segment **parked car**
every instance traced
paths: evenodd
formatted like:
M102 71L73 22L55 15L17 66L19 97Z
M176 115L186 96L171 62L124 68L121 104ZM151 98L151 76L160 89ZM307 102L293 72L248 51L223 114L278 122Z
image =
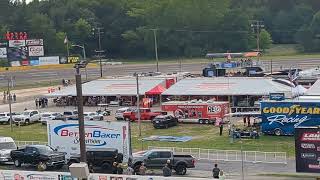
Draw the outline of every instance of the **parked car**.
M119 107L120 106L120 102L118 101L110 101L109 106L112 107Z
M12 161L11 156L10 158L10 154L12 150L16 150L17 148L17 147L14 141L11 137L0 137L0 163L4 163Z
M26 125L27 125L31 123L39 122L41 119L40 114L38 110L29 110L25 111L21 114L20 115L16 115L13 119L14 123L17 125L21 124Z
M174 155L172 151L171 150L167 150L153 149L155 150L144 151L139 153L133 154L133 162L132 162L134 170L137 172L141 165L141 163L144 163L147 168L150 169L162 169L168 160L170 160L172 167L176 172L177 174L181 175L185 175L187 171L187 168L194 168L195 166L195 158L190 155Z
M77 119L78 113L79 112L75 110L73 111L65 111L64 110L63 115L66 120L71 119Z
M104 119L103 115L101 115L95 112L86 112L82 115L84 115L84 120L91 120L91 121L93 120L98 121L102 121Z
M22 163L23 164L28 164L35 165L40 170L47 170L49 166L50 167L54 167L58 169L60 169L64 166L65 162L65 153L60 153L53 149L49 146L43 145L29 145L25 147L26 148L11 151L10 155L16 167L20 167Z
M112 173L112 170L111 170L113 162L122 163L123 159L123 154L119 153L118 154L118 150L114 148L94 148L96 149L91 149L86 151L87 163L92 166L95 170L95 172ZM80 161L80 155L74 155L76 156L71 156L70 159L67 164L68 164L69 167L72 163L79 163Z
M10 113L8 112L3 112L5 113L0 113L0 123L3 124L10 124ZM18 115L18 114L13 112L12 114L12 118L13 120L14 116Z
M173 126L177 126L178 122L178 119L177 118L172 116L173 115L158 115L160 116L156 116L152 121L154 128L168 128Z
M41 121L42 125L46 125L48 121L55 120L56 120L57 117L60 116L58 117L62 116L62 114L58 112L48 112L44 113L41 113Z
M153 120L156 116L160 115L164 114L163 113L159 111L155 112L152 112L150 108L141 108L140 111L140 119L143 120ZM138 112L136 108L134 111L128 112L124 112L123 114L124 120L129 121L129 120L132 121L138 120Z
M125 108L121 108L116 111L115 116L116 120L124 120L123 113L126 112L130 112L134 110L133 108L129 107L123 107Z

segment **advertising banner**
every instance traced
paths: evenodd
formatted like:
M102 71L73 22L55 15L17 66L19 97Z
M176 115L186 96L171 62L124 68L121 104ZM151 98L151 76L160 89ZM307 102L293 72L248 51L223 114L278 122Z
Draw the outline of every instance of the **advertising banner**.
M273 134L279 131L281 135L294 135L294 128L298 127L311 126L316 126L320 125L320 102L298 102L288 101L274 102L266 101L261 103L261 116L262 122L261 124L262 128L262 132L270 134Z
M14 67L21 66L21 65L20 61L11 61L10 63L12 67Z
M26 40L26 45L29 46L43 46L44 45L43 40L44 39L30 39Z
M92 121L85 121L85 127L86 135L85 133L86 141L86 145L87 149L98 148L117 148L119 153L123 153L124 161L127 162L130 154L131 154L130 138L131 138L128 122L114 122ZM75 121L49 121L47 131L48 129L48 141L50 146L58 149L58 151L67 153L66 158L68 158L73 155L77 155L80 153L79 132L79 124Z
M69 57L68 58L68 63L77 63L78 62L80 58L77 56L71 56Z
M39 57L39 65L50 65L59 64L59 56L52 56L48 57Z
M67 172L56 172L48 171L44 172L34 171L25 171L5 170L0 170L0 180L79 180L76 178L71 176L71 173ZM88 180L209 180L206 178L184 177L166 177L150 175L139 176L135 175L128 175L106 174L98 174L94 173L89 175Z
M0 48L0 58L7 58L7 48Z
M315 127L316 128L296 128L295 131L295 136L296 168L296 172L301 172L320 173L320 129Z
M28 48L29 56L44 56L44 47L42 46L29 46Z
M24 40L9 40L9 47L22 47L26 46L26 41Z

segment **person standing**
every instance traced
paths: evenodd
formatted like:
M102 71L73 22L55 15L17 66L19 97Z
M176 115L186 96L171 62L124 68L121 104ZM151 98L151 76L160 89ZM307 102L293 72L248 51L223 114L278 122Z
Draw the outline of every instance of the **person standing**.
M37 108L38 110L39 105L39 101L37 97L35 100L36 109Z
M146 175L147 168L146 167L144 164L143 162L139 168L139 175Z
M172 170L169 168L167 162L163 168L162 167L163 172L163 176L166 177L170 177L172 174Z
M112 174L117 174L118 169L117 164L117 162L113 162L112 167Z
M13 101L16 102L16 94L14 92L13 97Z
M223 123L221 121L220 124L219 128L220 132L219 131L220 136L222 136L223 128Z
M226 178L226 177L223 170L222 169L219 173L219 180L225 180Z
M217 164L215 164L213 170L212 169L213 174L213 178L218 179L219 179L219 177L220 169L219 169Z

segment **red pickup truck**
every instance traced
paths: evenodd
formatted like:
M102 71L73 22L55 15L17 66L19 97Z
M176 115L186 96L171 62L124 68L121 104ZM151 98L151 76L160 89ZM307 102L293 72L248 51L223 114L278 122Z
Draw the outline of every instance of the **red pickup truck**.
M156 112L152 112L151 109L147 108L141 108L140 110L140 114L141 120L153 120L156 116L161 115L164 113L160 111ZM138 114L137 110L133 110L135 111L128 112L124 112L123 115L124 120L129 121L129 120L132 121L138 120Z

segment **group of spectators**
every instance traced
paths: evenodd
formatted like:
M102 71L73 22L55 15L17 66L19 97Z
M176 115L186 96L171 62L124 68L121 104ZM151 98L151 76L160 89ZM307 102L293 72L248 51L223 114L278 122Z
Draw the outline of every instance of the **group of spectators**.
M44 108L48 107L48 99L44 97L42 98L36 98L35 101L36 108Z
M10 92L10 95L8 91L4 91L3 94L3 103L6 103L8 100L8 103L10 99L12 102L16 102L17 98L16 94L14 92L13 96Z

